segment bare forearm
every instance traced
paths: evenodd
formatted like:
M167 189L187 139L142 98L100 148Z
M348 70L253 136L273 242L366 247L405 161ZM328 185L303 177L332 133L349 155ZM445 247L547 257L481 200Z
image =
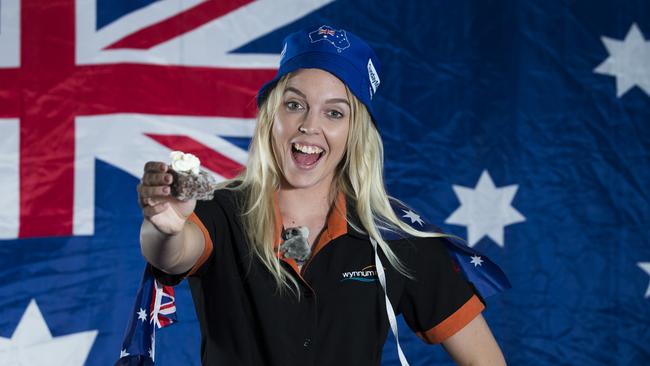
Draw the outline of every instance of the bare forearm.
M202 242L200 249L193 233L192 223L187 221L182 229L179 233L171 235L160 232L151 222L145 219L141 226L140 237L141 251L146 260L154 266L165 272L172 274L184 273L191 268L201 254Z
M506 362L501 352L500 351L496 352L491 352L483 352L479 359L471 361L458 361L454 359L458 366L506 366Z

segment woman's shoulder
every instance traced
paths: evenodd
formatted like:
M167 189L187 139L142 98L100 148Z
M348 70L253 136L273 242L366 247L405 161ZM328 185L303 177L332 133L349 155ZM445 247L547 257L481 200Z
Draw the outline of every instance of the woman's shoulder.
M407 236L409 237L392 238L386 241L393 251L402 259L406 262L429 262L449 258L446 241L449 239L435 236L425 237Z
M228 213L234 213L239 208L241 207L246 194L235 186L227 186L215 190L211 199L207 200L197 201L197 210L213 210L218 209Z

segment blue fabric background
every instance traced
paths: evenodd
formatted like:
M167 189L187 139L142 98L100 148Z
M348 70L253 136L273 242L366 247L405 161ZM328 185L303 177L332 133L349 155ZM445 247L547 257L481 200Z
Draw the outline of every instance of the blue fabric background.
M485 315L510 365L635 365L650 364L650 299L643 298L650 279L636 264L650 260L650 96L637 87L617 98L614 78L592 71L609 56L600 36L623 39L634 22L650 40L650 5L646 0L612 1L405 1L382 2L357 0L336 2L232 52L280 52L282 38L293 30L325 23L340 25L368 40L381 59L383 72L375 107L386 149L385 173L389 192L425 215L429 221L465 238L466 228L443 223L460 204L451 185L474 187L483 170L488 170L496 186L519 185L512 204L527 221L506 227L504 248L485 237L475 246L504 268L514 288L489 300ZM7 240L0 243L0 337L10 337L30 299L35 297L54 336L99 328L87 365L106 365L115 361L144 263L137 244L141 216L136 203L136 178L97 160L96 235L89 237ZM186 283L177 288L178 323L158 333L157 366L199 364L199 332ZM426 346L401 324L401 342L412 365L453 364L440 346ZM133 3L101 1L102 26L136 7ZM384 354L384 365L398 365L394 344L390 336Z

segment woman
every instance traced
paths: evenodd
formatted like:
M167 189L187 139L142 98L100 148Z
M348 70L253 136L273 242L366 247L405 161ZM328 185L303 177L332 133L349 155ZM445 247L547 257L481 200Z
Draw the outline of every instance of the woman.
M323 26L294 33L285 39L280 68L275 78L261 88L258 98L259 113L246 170L216 191L213 201L179 201L170 195L173 178L164 162L148 162L138 191L145 219L141 231L141 249L160 281L173 285L188 277L202 333L202 364L207 365L288 365L309 364L378 365L389 325L394 326L394 312L402 313L409 326L427 343L441 343L459 365L497 365L506 363L481 313L484 305L471 286L455 271L438 234L420 232L401 222L394 212L382 183L383 151L371 102L379 84L378 62L373 51L359 38L343 30ZM282 234L292 227L307 227L311 256L303 262L282 251ZM409 236L398 240L383 240L384 232L399 232Z

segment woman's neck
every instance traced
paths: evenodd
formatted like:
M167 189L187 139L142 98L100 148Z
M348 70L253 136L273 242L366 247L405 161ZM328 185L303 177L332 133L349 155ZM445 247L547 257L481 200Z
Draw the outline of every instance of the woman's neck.
M333 198L330 185L324 185L306 189L286 188L281 187L279 191L279 207L285 227L304 226L313 226L318 223L324 224L326 218L332 203Z

